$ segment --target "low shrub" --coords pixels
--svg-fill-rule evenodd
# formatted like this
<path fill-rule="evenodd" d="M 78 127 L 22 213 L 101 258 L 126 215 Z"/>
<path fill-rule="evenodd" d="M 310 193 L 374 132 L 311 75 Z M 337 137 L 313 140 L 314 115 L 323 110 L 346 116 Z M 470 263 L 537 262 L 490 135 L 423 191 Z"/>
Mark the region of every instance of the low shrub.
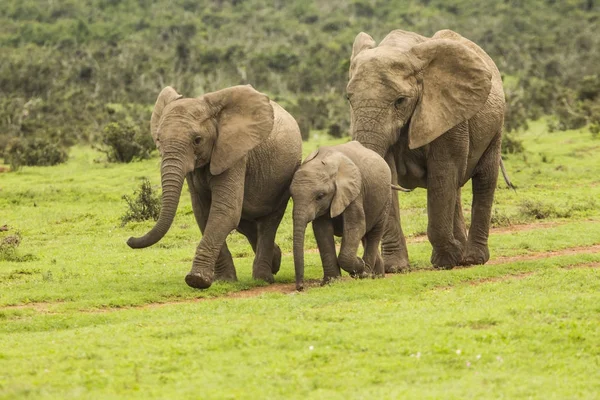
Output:
<path fill-rule="evenodd" d="M 501 150 L 502 154 L 514 154 L 523 153 L 525 149 L 524 148 L 522 141 L 516 138 L 514 133 L 510 134 L 505 134 L 502 139 L 502 146 Z"/>
<path fill-rule="evenodd" d="M 128 208 L 124 215 L 121 218 L 121 226 L 125 226 L 128 222 L 133 221 L 157 220 L 160 213 L 161 203 L 161 199 L 153 190 L 150 181 L 146 178 L 144 178 L 139 189 L 134 191 L 134 196 L 123 195 L 122 199 L 126 201 Z"/>
<path fill-rule="evenodd" d="M 17 250 L 22 240 L 22 236 L 20 232 L 16 231 L 10 234 L 3 230 L 4 231 L 0 231 L 0 261 L 24 262 L 34 260 L 35 258 L 32 254 L 20 255 Z"/>
<path fill-rule="evenodd" d="M 4 158 L 6 163 L 10 164 L 12 170 L 15 171 L 19 169 L 23 166 L 51 166 L 66 162 L 68 158 L 67 152 L 59 145 L 46 138 L 36 138 L 28 140 L 19 138 L 13 138 L 8 143 L 4 152 Z"/>
<path fill-rule="evenodd" d="M 113 122 L 106 125 L 103 131 L 101 142 L 106 147 L 97 148 L 106 154 L 109 162 L 128 163 L 137 159 L 146 159 L 150 157 L 150 153 L 154 150 L 155 146 L 151 137 L 149 134 L 141 134 L 136 126 L 128 122 L 123 123 Z"/>

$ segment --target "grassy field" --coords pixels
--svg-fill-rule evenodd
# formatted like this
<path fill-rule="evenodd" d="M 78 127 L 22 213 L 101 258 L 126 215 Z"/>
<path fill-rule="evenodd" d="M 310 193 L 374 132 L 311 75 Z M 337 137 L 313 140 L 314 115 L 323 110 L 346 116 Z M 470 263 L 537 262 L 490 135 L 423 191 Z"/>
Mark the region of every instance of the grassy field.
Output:
<path fill-rule="evenodd" d="M 0 226 L 6 224 L 9 230 L 0 234 L 1 241 L 19 232 L 21 242 L 16 251 L 0 251 L 0 398 L 201 398 L 205 399 L 242 398 L 354 399 L 375 398 L 596 398 L 600 392 L 600 269 L 600 141 L 586 131 L 548 132 L 541 121 L 522 136 L 527 153 L 508 156 L 504 162 L 518 191 L 511 191 L 499 180 L 490 239 L 491 257 L 489 265 L 449 271 L 433 271 L 429 262 L 431 247 L 423 235 L 426 229 L 425 190 L 400 194 L 403 224 L 408 240 L 412 272 L 383 279 L 357 281 L 347 278 L 326 287 L 313 286 L 302 294 L 293 292 L 291 206 L 278 232 L 277 241 L 285 253 L 276 286 L 267 287 L 251 279 L 252 250 L 243 237 L 233 233 L 228 240 L 240 279 L 238 283 L 218 283 L 205 291 L 192 290 L 183 283 L 200 236 L 188 197 L 184 194 L 173 226 L 163 241 L 145 250 L 131 250 L 124 242 L 130 236 L 143 234 L 153 222 L 120 224 L 127 207 L 121 195 L 131 195 L 145 177 L 159 187 L 159 158 L 125 165 L 105 164 L 101 154 L 87 148 L 73 148 L 69 164 L 0 174 Z M 306 278 L 318 279 L 322 274 L 314 237 L 307 238 Z M 305 144 L 305 155 L 319 144 L 335 143 L 322 137 Z M 463 205 L 467 216 L 470 211 L 470 187 L 463 188 Z"/>

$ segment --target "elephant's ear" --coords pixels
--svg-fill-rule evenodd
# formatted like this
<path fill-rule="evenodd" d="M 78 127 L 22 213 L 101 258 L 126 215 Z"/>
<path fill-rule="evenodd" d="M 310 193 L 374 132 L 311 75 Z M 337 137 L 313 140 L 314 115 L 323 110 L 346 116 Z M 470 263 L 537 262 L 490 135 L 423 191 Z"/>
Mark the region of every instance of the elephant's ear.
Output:
<path fill-rule="evenodd" d="M 319 153 L 319 149 L 316 149 L 308 155 L 302 163 L 303 164 L 304 164 L 310 161 L 316 157 Z"/>
<path fill-rule="evenodd" d="M 170 86 L 166 86 L 160 93 L 155 104 L 152 114 L 151 119 L 151 134 L 154 141 L 156 142 L 157 136 L 158 125 L 164 109 L 166 105 L 175 100 L 180 99 L 183 95 L 178 94 L 175 89 Z"/>
<path fill-rule="evenodd" d="M 413 47 L 409 52 L 409 57 L 415 68 L 417 78 L 422 77 L 422 92 L 412 117 L 409 129 L 409 149 L 420 147 L 431 142 L 448 130 L 460 123 L 473 117 L 486 103 L 491 87 L 492 74 L 486 63 L 472 50 L 466 46 L 454 40 L 444 39 L 433 39 Z"/>
<path fill-rule="evenodd" d="M 359 196 L 362 184 L 360 171 L 354 163 L 347 157 L 341 153 L 337 153 L 332 157 L 336 157 L 334 163 L 337 163 L 337 172 L 335 175 L 335 184 L 336 190 L 330 209 L 330 215 L 333 218 L 341 214 L 346 208 L 351 203 Z"/>
<path fill-rule="evenodd" d="M 270 135 L 274 124 L 274 110 L 267 95 L 258 92 L 250 85 L 232 87 L 215 92 L 206 94 L 204 98 L 209 105 L 214 110 L 217 121 L 217 138 L 213 150 L 210 163 L 210 171 L 212 175 L 218 175 L 231 167 Z"/>
<path fill-rule="evenodd" d="M 351 59 L 350 58 L 351 64 L 349 73 L 350 79 L 353 74 L 353 66 L 352 62 L 357 55 L 364 50 L 374 48 L 376 44 L 372 37 L 366 33 L 360 32 L 355 38 L 352 50 Z"/>

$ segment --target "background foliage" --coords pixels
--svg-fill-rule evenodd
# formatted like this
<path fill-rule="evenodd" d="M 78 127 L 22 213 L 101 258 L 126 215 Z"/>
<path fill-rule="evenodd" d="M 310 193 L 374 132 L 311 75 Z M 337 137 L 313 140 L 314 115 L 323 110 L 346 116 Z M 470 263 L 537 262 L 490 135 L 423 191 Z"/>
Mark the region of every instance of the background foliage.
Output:
<path fill-rule="evenodd" d="M 443 28 L 453 29 L 479 44 L 492 56 L 504 76 L 507 99 L 507 130 L 516 130 L 526 125 L 527 120 L 550 114 L 552 129 L 576 128 L 590 123 L 594 132 L 600 130 L 600 79 L 597 67 L 600 63 L 599 6 L 595 0 L 509 0 L 490 2 L 486 0 L 408 0 L 392 2 L 382 0 L 280 1 L 252 0 L 64 0 L 48 2 L 37 0 L 2 0 L 0 16 L 0 150 L 4 149 L 11 137 L 46 137 L 65 145 L 84 142 L 100 142 L 104 127 L 111 122 L 126 122 L 141 132 L 147 132 L 151 107 L 164 85 L 172 85 L 188 97 L 238 84 L 250 83 L 279 102 L 297 118 L 305 135 L 312 129 L 326 130 L 338 136 L 347 134 L 349 114 L 344 95 L 352 43 L 357 32 L 368 31 L 378 43 L 390 30 L 400 28 L 430 35 Z"/>

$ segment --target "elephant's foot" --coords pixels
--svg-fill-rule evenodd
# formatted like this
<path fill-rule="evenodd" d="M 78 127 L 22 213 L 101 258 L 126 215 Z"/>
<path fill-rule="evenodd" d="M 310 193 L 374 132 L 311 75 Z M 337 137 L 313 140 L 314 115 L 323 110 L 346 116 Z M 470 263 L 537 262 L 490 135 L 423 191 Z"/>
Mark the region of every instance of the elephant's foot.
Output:
<path fill-rule="evenodd" d="M 408 271 L 409 267 L 408 254 L 404 251 L 399 250 L 389 253 L 385 253 L 385 248 L 383 254 L 382 254 L 384 266 L 385 273 L 403 273 Z"/>
<path fill-rule="evenodd" d="M 280 269 L 281 260 L 281 256 L 282 257 L 280 248 L 276 243 L 273 251 L 273 255 L 271 267 L 271 271 L 273 275 L 277 274 Z"/>
<path fill-rule="evenodd" d="M 451 269 L 459 265 L 462 259 L 462 253 L 463 255 L 462 247 L 458 241 L 455 240 L 449 245 L 442 249 L 434 247 L 431 258 L 431 262 L 434 268 L 439 269 Z"/>
<path fill-rule="evenodd" d="M 342 276 L 340 275 L 325 275 L 322 280 L 321 282 L 321 286 L 324 286 L 340 278 Z"/>
<path fill-rule="evenodd" d="M 482 265 L 486 263 L 490 258 L 489 249 L 486 245 L 482 245 L 468 244 L 465 256 L 459 264 L 466 266 L 473 265 Z"/>
<path fill-rule="evenodd" d="M 346 260 L 343 256 L 338 259 L 339 267 L 350 274 L 353 278 L 360 277 L 366 273 L 366 265 L 363 259 L 355 256 L 354 257 Z"/>
<path fill-rule="evenodd" d="M 237 281 L 237 276 L 235 268 L 232 262 L 229 262 L 221 264 L 219 262 L 215 267 L 215 274 L 214 279 L 221 281 Z"/>
<path fill-rule="evenodd" d="M 212 283 L 212 279 L 211 278 L 200 273 L 190 272 L 185 276 L 185 282 L 191 287 L 198 289 L 205 289 L 210 287 Z"/>
<path fill-rule="evenodd" d="M 275 282 L 274 277 L 270 269 L 266 268 L 255 268 L 254 267 L 252 277 L 253 275 L 253 279 L 258 280 L 262 280 L 270 284 L 274 283 Z"/>

